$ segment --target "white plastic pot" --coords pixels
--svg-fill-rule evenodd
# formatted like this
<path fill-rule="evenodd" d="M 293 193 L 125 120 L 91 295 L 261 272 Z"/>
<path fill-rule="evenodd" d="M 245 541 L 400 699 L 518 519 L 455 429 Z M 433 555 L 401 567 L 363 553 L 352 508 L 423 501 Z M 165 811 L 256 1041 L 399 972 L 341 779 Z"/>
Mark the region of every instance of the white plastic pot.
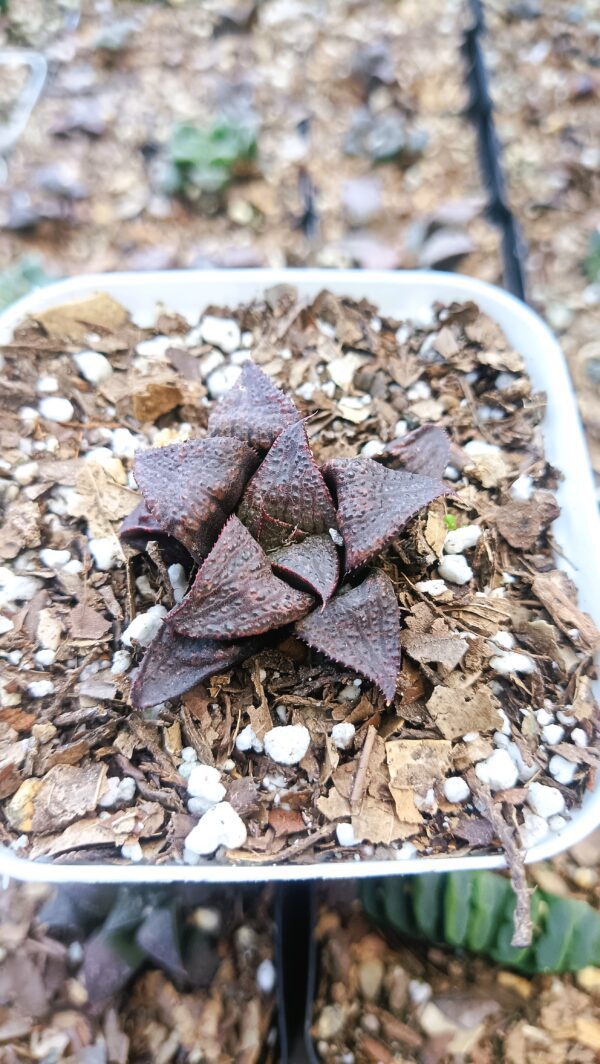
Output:
<path fill-rule="evenodd" d="M 561 350 L 548 328 L 533 311 L 507 293 L 481 281 L 464 276 L 427 271 L 388 272 L 308 270 L 212 270 L 93 275 L 64 281 L 34 292 L 0 315 L 0 343 L 8 342 L 16 325 L 32 313 L 104 290 L 118 300 L 144 325 L 152 325 L 157 306 L 161 304 L 196 323 L 205 306 L 211 304 L 232 306 L 260 297 L 266 288 L 283 283 L 295 285 L 301 298 L 311 299 L 323 288 L 358 299 L 367 298 L 385 315 L 408 319 L 434 303 L 473 300 L 502 327 L 510 343 L 523 357 L 535 388 L 546 392 L 548 401 L 544 425 L 546 458 L 565 475 L 557 493 L 562 513 L 553 526 L 560 552 L 556 563 L 568 572 L 578 589 L 580 605 L 600 624 L 600 521 L 595 501 L 593 478 L 571 383 Z M 308 879 L 329 879 L 497 868 L 505 866 L 503 855 L 422 857 L 399 861 L 340 860 L 322 864 L 231 866 L 209 863 L 199 866 L 173 864 L 165 865 L 58 864 L 29 862 L 5 847 L 0 848 L 0 873 L 19 879 L 49 882 L 91 882 L 155 883 L 172 881 L 235 882 Z M 529 862 L 544 860 L 579 842 L 600 823 L 600 775 L 595 790 L 586 795 L 582 807 L 574 812 L 566 827 L 532 848 L 526 857 Z"/>

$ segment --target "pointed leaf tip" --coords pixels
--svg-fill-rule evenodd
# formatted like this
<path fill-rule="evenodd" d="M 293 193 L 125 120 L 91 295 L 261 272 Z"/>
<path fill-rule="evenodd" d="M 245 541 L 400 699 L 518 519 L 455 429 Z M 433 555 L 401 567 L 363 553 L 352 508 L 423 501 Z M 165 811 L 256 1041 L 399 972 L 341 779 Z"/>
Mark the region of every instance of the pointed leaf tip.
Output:
<path fill-rule="evenodd" d="M 389 578 L 380 570 L 368 576 L 358 587 L 341 590 L 322 610 L 314 611 L 295 625 L 295 633 L 309 645 L 342 665 L 361 674 L 373 682 L 383 693 L 388 703 L 394 699 L 400 662 L 400 635 L 399 612 L 395 591 Z"/>
<path fill-rule="evenodd" d="M 338 503 L 337 519 L 346 549 L 346 571 L 352 570 L 366 563 L 397 535 L 417 512 L 438 497 L 453 491 L 450 487 L 433 478 L 401 471 L 390 470 L 370 458 L 332 459 L 323 468 L 325 479 L 332 487 Z"/>
<path fill-rule="evenodd" d="M 209 436 L 233 436 L 252 446 L 267 451 L 282 431 L 291 424 L 298 421 L 300 416 L 293 403 L 254 362 L 248 361 L 243 364 L 240 376 L 235 385 L 212 411 L 208 423 Z"/>
<path fill-rule="evenodd" d="M 200 560 L 207 555 L 226 520 L 237 504 L 249 477 L 255 469 L 257 461 L 256 453 L 238 439 L 224 438 L 193 440 L 183 444 L 176 444 L 138 453 L 135 462 L 135 477 L 144 497 L 147 509 L 164 531 L 184 544 L 196 560 Z"/>
<path fill-rule="evenodd" d="M 180 696 L 217 672 L 226 671 L 260 650 L 261 642 L 258 638 L 230 642 L 193 638 L 178 634 L 167 620 L 147 650 L 132 688 L 132 705 L 139 709 L 145 709 Z"/>
<path fill-rule="evenodd" d="M 268 556 L 273 568 L 284 579 L 288 578 L 299 581 L 322 599 L 323 603 L 327 603 L 334 594 L 339 577 L 339 564 L 338 553 L 328 533 L 316 536 L 310 536 L 300 543 L 281 548 Z"/>
<path fill-rule="evenodd" d="M 451 442 L 446 432 L 439 426 L 426 424 L 398 439 L 393 440 L 385 446 L 385 455 L 398 459 L 402 467 L 405 471 L 440 479 L 449 463 Z"/>
<path fill-rule="evenodd" d="M 171 612 L 169 618 L 178 632 L 187 636 L 227 640 L 259 634 L 285 625 L 301 617 L 313 607 L 314 599 L 309 595 L 294 589 L 273 574 L 268 557 L 238 518 L 231 516 L 213 549 L 199 570 L 193 585 L 182 603 Z"/>
<path fill-rule="evenodd" d="M 248 485 L 238 509 L 238 516 L 262 544 L 265 519 L 281 523 L 282 533 L 277 544 L 270 537 L 268 546 L 284 546 L 297 530 L 305 534 L 320 534 L 337 527 L 335 512 L 330 494 L 311 453 L 304 425 L 298 422 L 282 432 Z"/>

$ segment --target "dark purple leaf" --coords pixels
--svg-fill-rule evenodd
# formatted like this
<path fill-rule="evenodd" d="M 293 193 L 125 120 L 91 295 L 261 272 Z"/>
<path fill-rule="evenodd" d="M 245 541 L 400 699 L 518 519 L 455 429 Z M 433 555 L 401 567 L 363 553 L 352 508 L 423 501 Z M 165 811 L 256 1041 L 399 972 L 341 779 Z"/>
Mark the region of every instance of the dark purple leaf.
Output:
<path fill-rule="evenodd" d="M 227 670 L 257 652 L 261 645 L 260 639 L 249 639 L 231 643 L 206 639 L 192 639 L 178 634 L 166 621 L 146 652 L 132 688 L 132 704 L 137 708 L 147 708 L 178 697 L 215 673 Z"/>
<path fill-rule="evenodd" d="M 440 495 L 448 493 L 453 490 L 436 479 L 402 471 L 389 470 L 370 458 L 332 459 L 323 468 L 324 476 L 337 497 L 339 529 L 343 537 L 346 551 L 346 570 L 350 571 L 364 564 L 396 536 L 416 513 Z"/>
<path fill-rule="evenodd" d="M 236 384 L 213 410 L 208 421 L 209 436 L 227 436 L 236 437 L 251 446 L 265 450 L 269 449 L 283 429 L 299 420 L 299 415 L 293 403 L 271 380 L 260 368 L 250 360 L 243 364 L 240 376 Z"/>
<path fill-rule="evenodd" d="M 188 929 L 185 944 L 185 958 L 184 963 L 188 982 L 195 987 L 209 987 L 212 982 L 220 963 L 219 955 L 215 947 L 208 940 L 206 934 L 197 929 Z"/>
<path fill-rule="evenodd" d="M 449 462 L 450 450 L 450 439 L 443 429 L 434 425 L 424 425 L 401 438 L 393 440 L 386 445 L 384 453 L 386 457 L 392 457 L 398 460 L 405 471 L 424 475 L 435 478 L 441 478 Z"/>
<path fill-rule="evenodd" d="M 175 561 L 181 562 L 187 570 L 191 567 L 192 561 L 188 552 L 177 540 L 165 533 L 147 507 L 143 499 L 128 516 L 124 519 L 119 532 L 120 539 L 129 546 L 142 551 L 147 548 L 148 543 L 152 540 L 157 542 L 170 562 Z"/>
<path fill-rule="evenodd" d="M 183 635 L 208 639 L 227 640 L 259 634 L 285 625 L 301 617 L 313 607 L 315 601 L 311 596 L 294 589 L 273 574 L 268 557 L 238 518 L 231 516 L 213 549 L 199 570 L 192 587 L 181 604 L 169 614 L 169 622 Z"/>
<path fill-rule="evenodd" d="M 308 534 L 320 534 L 337 527 L 332 500 L 322 476 L 312 456 L 303 423 L 297 423 L 282 432 L 247 487 L 238 510 L 239 517 L 259 541 L 263 542 L 262 528 L 266 517 L 274 519 L 287 528 L 287 536 L 282 534 L 278 546 L 286 545 L 295 530 Z"/>
<path fill-rule="evenodd" d="M 135 478 L 144 496 L 148 509 L 165 532 L 182 542 L 196 560 L 200 560 L 208 554 L 227 518 L 237 504 L 247 481 L 256 466 L 257 454 L 240 441 L 229 437 L 203 440 L 196 440 L 138 453 L 135 462 Z"/>
<path fill-rule="evenodd" d="M 139 927 L 136 934 L 137 945 L 141 948 L 154 964 L 166 971 L 171 977 L 177 980 L 185 979 L 186 973 L 181 952 L 177 914 L 174 903 L 167 906 L 157 906 L 152 908 Z"/>
<path fill-rule="evenodd" d="M 140 966 L 144 959 L 142 951 L 128 937 L 116 935 L 106 936 L 101 930 L 84 944 L 83 974 L 89 1002 L 94 1010 L 98 1010 L 124 987 Z"/>
<path fill-rule="evenodd" d="M 390 579 L 380 570 L 368 576 L 358 587 L 341 590 L 322 610 L 315 611 L 295 625 L 295 633 L 312 647 L 338 662 L 370 679 L 382 692 L 389 704 L 394 698 L 400 664 L 400 631 L 398 606 L 395 591 Z"/>
<path fill-rule="evenodd" d="M 300 543 L 281 548 L 268 557 L 275 571 L 281 574 L 284 579 L 296 580 L 306 586 L 325 603 L 331 598 L 335 591 L 339 577 L 339 563 L 338 554 L 329 534 L 310 536 Z"/>

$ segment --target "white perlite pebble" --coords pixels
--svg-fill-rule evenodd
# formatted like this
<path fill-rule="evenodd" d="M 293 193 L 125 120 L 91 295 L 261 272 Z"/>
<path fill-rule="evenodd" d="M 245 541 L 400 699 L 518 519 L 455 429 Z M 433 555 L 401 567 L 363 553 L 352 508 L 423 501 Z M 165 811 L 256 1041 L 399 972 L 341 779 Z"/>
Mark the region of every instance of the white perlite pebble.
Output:
<path fill-rule="evenodd" d="M 470 581 L 473 576 L 473 572 L 464 556 L 460 554 L 452 554 L 443 558 L 438 567 L 439 576 L 445 580 L 457 585 L 464 585 Z"/>
<path fill-rule="evenodd" d="M 22 463 L 14 468 L 13 479 L 22 486 L 29 486 L 35 479 L 39 470 L 38 462 L 34 461 L 30 461 Z"/>
<path fill-rule="evenodd" d="M 0 615 L 0 635 L 4 635 L 8 632 L 13 630 L 14 624 L 12 620 L 4 615 Z"/>
<path fill-rule="evenodd" d="M 102 808 L 112 808 L 118 804 L 130 802 L 134 797 L 136 789 L 136 784 L 134 779 L 130 777 L 121 778 L 110 776 L 105 779 L 105 785 L 106 789 L 98 801 L 98 805 Z"/>
<path fill-rule="evenodd" d="M 310 744 L 310 733 L 304 725 L 288 725 L 286 726 L 276 727 L 267 732 L 264 737 L 264 745 L 266 754 L 274 761 L 281 764 L 290 765 L 297 764 L 305 756 Z"/>
<path fill-rule="evenodd" d="M 524 813 L 524 822 L 520 829 L 521 840 L 524 847 L 528 849 L 539 843 L 545 839 L 549 833 L 549 826 L 547 821 L 542 817 L 527 810 Z"/>
<path fill-rule="evenodd" d="M 475 546 L 481 537 L 481 530 L 479 526 L 475 525 L 467 525 L 448 532 L 444 542 L 443 549 L 446 554 L 457 555 Z"/>
<path fill-rule="evenodd" d="M 544 727 L 550 724 L 554 721 L 554 715 L 547 710 L 543 708 L 534 711 L 534 715 L 539 726 Z"/>
<path fill-rule="evenodd" d="M 543 742 L 551 746 L 556 745 L 563 740 L 565 732 L 565 728 L 558 724 L 551 723 L 545 726 L 542 730 L 541 734 Z"/>
<path fill-rule="evenodd" d="M 135 863 L 140 863 L 143 859 L 143 851 L 139 840 L 132 843 L 126 843 L 121 846 L 121 854 L 124 859 L 129 860 Z"/>
<path fill-rule="evenodd" d="M 352 743 L 356 732 L 354 724 L 347 722 L 342 722 L 335 725 L 332 729 L 331 734 L 331 738 L 335 746 L 339 750 L 347 750 Z"/>
<path fill-rule="evenodd" d="M 238 349 L 241 344 L 241 334 L 239 326 L 234 320 L 222 318 L 210 315 L 205 315 L 200 324 L 200 334 L 204 342 L 212 345 L 229 354 Z"/>
<path fill-rule="evenodd" d="M 531 477 L 524 475 L 520 475 L 514 482 L 509 489 L 509 493 L 513 499 L 520 501 L 527 501 L 531 499 L 533 485 Z"/>
<path fill-rule="evenodd" d="M 214 399 L 219 399 L 228 392 L 236 383 L 239 377 L 241 370 L 239 366 L 225 364 L 214 370 L 210 375 L 207 381 L 207 386 L 210 397 Z"/>
<path fill-rule="evenodd" d="M 71 402 L 63 397 L 49 396 L 40 400 L 38 407 L 40 415 L 45 419 L 59 423 L 66 423 L 72 421 L 74 414 L 74 408 Z"/>
<path fill-rule="evenodd" d="M 552 831 L 557 832 L 563 830 L 567 825 L 567 819 L 561 815 L 557 815 L 549 818 L 548 824 Z"/>
<path fill-rule="evenodd" d="M 523 674 L 529 674 L 535 672 L 535 662 L 525 654 L 514 652 L 504 652 L 492 657 L 489 663 L 491 668 L 501 675 L 508 675 L 512 673 Z"/>
<path fill-rule="evenodd" d="M 194 806 L 200 812 L 204 812 L 224 799 L 226 792 L 225 788 L 220 781 L 221 773 L 215 768 L 202 764 L 195 764 L 188 778 L 187 785 L 187 791 L 191 798 L 196 799 Z"/>
<path fill-rule="evenodd" d="M 243 845 L 248 837 L 245 825 L 237 813 L 228 802 L 221 802 L 207 811 L 185 839 L 185 850 L 194 855 L 205 856 L 212 854 L 221 846 L 230 849 L 237 848 Z"/>
<path fill-rule="evenodd" d="M 458 776 L 454 776 L 446 779 L 443 786 L 444 795 L 447 800 L 452 803 L 461 803 L 467 801 L 471 793 L 468 785 L 462 777 Z"/>
<path fill-rule="evenodd" d="M 42 395 L 54 393 L 58 391 L 59 385 L 58 379 L 52 375 L 43 375 L 45 376 L 40 376 L 36 382 L 36 391 Z"/>
<path fill-rule="evenodd" d="M 503 650 L 513 650 L 516 641 L 513 633 L 500 631 L 491 637 L 491 642 Z"/>
<path fill-rule="evenodd" d="M 111 674 L 116 675 L 122 675 L 127 672 L 131 664 L 131 656 L 127 650 L 123 649 L 118 649 L 113 655 L 111 667 Z"/>
<path fill-rule="evenodd" d="M 527 799 L 528 804 L 534 812 L 545 819 L 563 813 L 565 808 L 565 801 L 563 796 L 560 791 L 553 787 L 536 782 L 529 784 L 529 789 Z"/>
<path fill-rule="evenodd" d="M 493 791 L 510 789 L 516 785 L 518 778 L 518 768 L 509 752 L 503 749 L 497 749 L 484 761 L 475 764 L 475 771 L 480 781 L 489 786 Z"/>
<path fill-rule="evenodd" d="M 91 384 L 97 385 L 108 379 L 113 374 L 113 369 L 111 364 L 108 359 L 102 354 L 92 350 L 84 350 L 71 356 L 81 376 Z"/>
<path fill-rule="evenodd" d="M 198 761 L 198 757 L 196 751 L 193 747 L 189 746 L 182 748 L 180 756 L 183 762 L 192 764 Z"/>
<path fill-rule="evenodd" d="M 412 843 L 406 840 L 393 854 L 395 860 L 409 860 L 415 857 L 418 853 L 416 846 Z"/>
<path fill-rule="evenodd" d="M 352 823 L 340 822 L 336 828 L 336 836 L 339 845 L 345 847 L 351 847 L 357 844 Z"/>
<path fill-rule="evenodd" d="M 56 550 L 49 548 L 43 548 L 39 553 L 39 557 L 42 564 L 46 567 L 52 569 L 60 569 L 71 560 L 71 553 L 67 550 Z"/>
<path fill-rule="evenodd" d="M 54 693 L 55 687 L 53 682 L 49 680 L 41 680 L 39 681 L 34 681 L 27 685 L 27 691 L 33 698 L 40 699 L 48 696 Z"/>
<path fill-rule="evenodd" d="M 108 571 L 116 567 L 122 559 L 121 549 L 118 540 L 114 537 L 100 537 L 96 538 L 91 538 L 88 542 L 88 547 L 96 568 L 102 571 Z"/>
<path fill-rule="evenodd" d="M 368 440 L 361 449 L 361 453 L 363 456 L 372 458 L 382 454 L 384 450 L 384 444 L 378 439 Z"/>
<path fill-rule="evenodd" d="M 573 783 L 578 767 L 577 763 L 572 762 L 558 754 L 554 754 L 550 759 L 548 768 L 551 776 L 558 782 L 563 785 L 568 786 Z"/>
<path fill-rule="evenodd" d="M 34 653 L 34 659 L 37 665 L 41 666 L 43 668 L 47 668 L 52 665 L 55 659 L 56 653 L 53 649 L 42 649 Z"/>
<path fill-rule="evenodd" d="M 188 582 L 184 567 L 180 563 L 176 563 L 169 566 L 167 571 L 170 582 L 173 589 L 175 603 L 181 602 L 185 595 Z"/>
<path fill-rule="evenodd" d="M 166 352 L 169 348 L 175 346 L 174 338 L 162 334 L 156 336 L 140 342 L 136 346 L 136 353 L 143 358 L 160 361 L 164 360 Z"/>
<path fill-rule="evenodd" d="M 440 579 L 434 579 L 430 580 L 422 581 L 416 583 L 415 586 L 421 593 L 426 594 L 433 598 L 438 597 L 448 591 L 448 588 L 444 580 Z"/>
<path fill-rule="evenodd" d="M 272 961 L 267 958 L 260 963 L 256 970 L 256 983 L 259 990 L 265 994 L 270 994 L 274 990 L 276 978 L 275 968 Z"/>
<path fill-rule="evenodd" d="M 111 440 L 112 451 L 118 458 L 124 458 L 133 459 L 137 450 L 143 445 L 143 441 L 134 436 L 127 428 L 118 428 L 113 430 Z"/>
<path fill-rule="evenodd" d="M 501 448 L 494 444 L 490 444 L 484 441 L 476 440 L 471 440 L 464 445 L 463 450 L 471 457 L 475 457 L 492 454 L 500 454 Z"/>
<path fill-rule="evenodd" d="M 121 639 L 126 646 L 131 646 L 134 642 L 146 647 L 150 644 L 159 631 L 167 613 L 166 607 L 159 605 L 154 605 L 147 611 L 136 616 L 122 634 Z"/>
<path fill-rule="evenodd" d="M 570 738 L 574 745 L 580 748 L 587 748 L 589 740 L 586 732 L 581 728 L 574 728 L 571 733 Z"/>
<path fill-rule="evenodd" d="M 237 750 L 243 753 L 252 750 L 257 753 L 262 753 L 264 748 L 262 743 L 256 735 L 251 725 L 248 725 L 240 731 L 236 739 L 235 744 Z"/>
<path fill-rule="evenodd" d="M 0 606 L 11 605 L 17 602 L 31 600 L 42 586 L 41 581 L 33 577 L 20 575 L 5 566 L 0 566 Z"/>

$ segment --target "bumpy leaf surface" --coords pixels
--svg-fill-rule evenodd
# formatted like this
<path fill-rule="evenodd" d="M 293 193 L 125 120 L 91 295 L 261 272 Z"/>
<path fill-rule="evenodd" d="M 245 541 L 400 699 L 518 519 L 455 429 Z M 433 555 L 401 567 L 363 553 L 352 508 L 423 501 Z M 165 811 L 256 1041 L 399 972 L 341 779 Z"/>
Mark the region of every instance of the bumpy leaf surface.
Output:
<path fill-rule="evenodd" d="M 284 546 L 295 529 L 306 534 L 320 534 L 337 527 L 335 513 L 329 492 L 311 453 L 303 423 L 298 423 L 291 426 L 281 433 L 247 487 L 238 510 L 238 515 L 259 542 L 263 542 L 263 527 L 266 517 L 274 519 L 287 529 L 287 535 L 282 535 L 278 545 Z M 275 545 L 270 541 L 269 546 Z"/>
<path fill-rule="evenodd" d="M 343 590 L 321 610 L 316 610 L 296 625 L 295 633 L 312 647 L 345 666 L 367 677 L 381 690 L 388 702 L 394 699 L 400 662 L 400 630 L 397 600 L 392 583 L 383 572 L 378 571 L 370 575 L 357 587 Z"/>
<path fill-rule="evenodd" d="M 178 697 L 215 673 L 225 671 L 254 654 L 260 649 L 260 639 L 243 640 L 232 643 L 207 639 L 188 638 L 177 633 L 167 620 L 149 647 L 143 660 L 132 689 L 132 703 L 137 708 L 147 708 Z"/>
<path fill-rule="evenodd" d="M 165 532 L 182 542 L 196 560 L 200 560 L 208 554 L 226 520 L 237 504 L 247 481 L 257 464 L 257 456 L 247 445 L 235 438 L 220 438 L 190 441 L 143 452 L 137 455 L 135 462 L 135 478 L 143 494 L 148 509 Z"/>
<path fill-rule="evenodd" d="M 192 587 L 181 604 L 174 609 L 168 617 L 179 633 L 192 637 L 227 640 L 254 635 L 285 625 L 305 615 L 314 605 L 314 598 L 292 588 L 273 574 L 268 557 L 238 518 L 232 515 L 213 549 L 199 570 Z"/>
<path fill-rule="evenodd" d="M 260 368 L 251 361 L 243 363 L 241 375 L 236 384 L 223 398 L 210 415 L 208 423 L 209 436 L 228 436 L 237 438 L 253 447 L 268 450 L 282 430 L 299 420 L 299 414 L 293 403 L 271 380 Z"/>
<path fill-rule="evenodd" d="M 392 440 L 385 448 L 385 454 L 398 459 L 405 471 L 424 475 L 435 478 L 441 478 L 449 462 L 450 452 L 450 439 L 443 429 L 434 425 L 424 425 L 399 439 Z"/>
<path fill-rule="evenodd" d="M 139 550 L 145 550 L 150 540 L 158 542 L 169 562 L 181 562 L 187 570 L 191 568 L 192 562 L 190 555 L 184 546 L 171 536 L 165 533 L 155 518 L 147 508 L 146 503 L 142 500 L 128 516 L 123 521 L 119 532 L 120 540 L 130 546 Z"/>
<path fill-rule="evenodd" d="M 418 511 L 439 496 L 453 490 L 436 479 L 402 471 L 389 470 L 370 458 L 332 459 L 323 468 L 324 477 L 332 487 L 338 503 L 338 526 L 343 537 L 346 551 L 346 570 L 349 571 L 364 564 L 394 538 Z"/>
<path fill-rule="evenodd" d="M 310 536 L 300 543 L 281 548 L 268 557 L 274 568 L 284 579 L 289 578 L 293 581 L 298 581 L 306 586 L 326 603 L 334 594 L 339 577 L 339 562 L 338 553 L 328 533 L 316 536 Z"/>

